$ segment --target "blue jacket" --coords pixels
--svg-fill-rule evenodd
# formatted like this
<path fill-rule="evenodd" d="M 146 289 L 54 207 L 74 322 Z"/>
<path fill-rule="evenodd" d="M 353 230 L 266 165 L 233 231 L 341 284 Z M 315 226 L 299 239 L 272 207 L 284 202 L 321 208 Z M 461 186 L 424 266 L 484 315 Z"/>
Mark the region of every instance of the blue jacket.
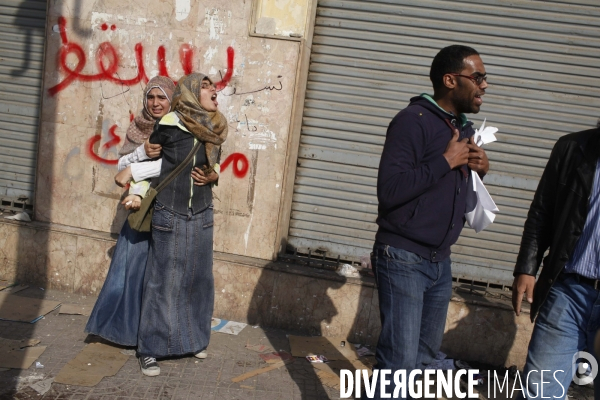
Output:
<path fill-rule="evenodd" d="M 377 223 L 379 227 L 376 236 L 376 240 L 387 245 L 413 252 L 430 261 L 441 261 L 450 255 L 450 246 L 456 242 L 464 224 L 468 196 L 474 196 L 470 179 L 470 171 L 467 166 L 451 170 L 443 154 L 452 136 L 451 124 L 459 130 L 461 140 L 474 134 L 472 124 L 463 114 L 458 117 L 443 110 L 427 95 L 411 98 L 410 105 L 395 116 L 389 125 L 379 168 L 377 184 L 377 193 L 379 202 Z"/>

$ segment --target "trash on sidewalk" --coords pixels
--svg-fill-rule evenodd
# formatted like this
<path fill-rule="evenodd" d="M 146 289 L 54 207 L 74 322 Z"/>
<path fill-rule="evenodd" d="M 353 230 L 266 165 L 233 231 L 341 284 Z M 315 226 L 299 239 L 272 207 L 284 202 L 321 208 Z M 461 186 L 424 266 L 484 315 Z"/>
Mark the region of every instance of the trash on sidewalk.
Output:
<path fill-rule="evenodd" d="M 436 358 L 425 368 L 431 370 L 456 370 L 454 359 L 447 359 L 445 353 L 439 351 L 436 356 Z"/>
<path fill-rule="evenodd" d="M 90 311 L 89 307 L 85 306 L 82 306 L 74 304 L 61 304 L 59 312 L 59 314 L 77 315 L 90 316 L 91 311 Z"/>
<path fill-rule="evenodd" d="M 359 278 L 360 276 L 358 269 L 353 266 L 349 264 L 341 264 L 337 271 L 337 274 L 346 277 L 350 277 Z"/>
<path fill-rule="evenodd" d="M 0 367 L 3 368 L 28 369 L 39 357 L 46 349 L 46 346 L 32 347 L 41 342 L 37 339 L 9 340 L 11 339 L 0 338 Z"/>
<path fill-rule="evenodd" d="M 285 351 L 281 351 L 279 352 L 275 352 L 264 354 L 259 354 L 260 358 L 264 361 L 268 363 L 275 363 L 281 361 L 285 361 L 292 360 L 293 358 L 291 354 Z"/>
<path fill-rule="evenodd" d="M 35 368 L 38 369 L 43 369 L 44 367 L 44 365 L 37 361 L 35 363 Z"/>
<path fill-rule="evenodd" d="M 51 387 L 51 385 L 54 380 L 54 378 L 50 378 L 45 380 L 39 381 L 28 386 L 32 388 L 41 395 L 43 395 L 47 392 L 48 392 Z"/>
<path fill-rule="evenodd" d="M 326 363 L 329 361 L 325 356 L 321 355 L 312 355 L 310 356 L 306 356 L 306 358 L 309 362 L 314 363 Z"/>
<path fill-rule="evenodd" d="M 457 370 L 458 369 L 464 369 L 468 370 L 471 369 L 471 366 L 467 363 L 465 361 L 459 360 L 454 360 L 454 364 Z"/>
<path fill-rule="evenodd" d="M 477 385 L 483 385 L 485 380 L 483 375 L 481 374 L 474 374 L 473 378 L 477 383 Z"/>
<path fill-rule="evenodd" d="M 247 324 L 239 322 L 230 321 L 222 319 L 216 318 L 212 318 L 211 323 L 211 330 L 222 333 L 237 335 L 247 326 Z"/>
<path fill-rule="evenodd" d="M 26 297 L 14 295 L 10 293 L 0 292 L 0 319 L 4 320 L 24 322 L 34 323 L 43 318 L 43 316 L 56 309 L 61 303 L 56 301 L 46 300 Z"/>
<path fill-rule="evenodd" d="M 354 346 L 349 346 L 345 345 L 349 341 L 344 337 L 309 337 L 289 335 L 288 337 L 292 355 L 295 357 L 305 357 L 311 355 L 323 355 L 329 360 L 348 360 L 350 361 L 358 359 L 359 357 Z M 344 346 L 340 345 L 344 342 Z"/>
<path fill-rule="evenodd" d="M 269 346 L 261 344 L 253 345 L 251 345 L 248 341 L 245 346 L 245 348 L 259 353 L 263 353 L 272 352 L 273 348 Z"/>
<path fill-rule="evenodd" d="M 375 355 L 372 351 L 367 348 L 368 347 L 362 346 L 364 347 L 357 348 L 356 351 L 357 353 L 360 357 L 373 356 Z"/>
<path fill-rule="evenodd" d="M 121 353 L 121 349 L 101 343 L 90 343 L 73 359 L 63 367 L 55 378 L 55 382 L 70 385 L 86 386 L 89 387 L 97 385 L 104 377 L 115 375 L 123 366 L 129 357 Z"/>
<path fill-rule="evenodd" d="M 31 222 L 31 219 L 28 213 L 24 212 L 20 212 L 12 216 L 9 216 L 5 217 L 5 219 L 22 221 L 25 222 Z"/>
<path fill-rule="evenodd" d="M 287 364 L 291 363 L 295 360 L 293 359 L 285 361 L 282 361 L 269 365 L 265 367 L 253 370 L 246 373 L 238 376 L 231 379 L 232 382 L 237 383 L 255 376 L 261 374 L 277 369 Z"/>

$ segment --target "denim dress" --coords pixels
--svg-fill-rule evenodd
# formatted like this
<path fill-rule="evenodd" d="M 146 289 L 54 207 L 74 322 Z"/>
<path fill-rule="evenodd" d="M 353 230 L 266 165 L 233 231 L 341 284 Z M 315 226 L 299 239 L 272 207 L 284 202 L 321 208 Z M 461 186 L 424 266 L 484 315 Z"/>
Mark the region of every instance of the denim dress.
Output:
<path fill-rule="evenodd" d="M 146 265 L 150 243 L 150 232 L 138 232 L 130 228 L 129 224 L 126 220 L 119 236 L 111 262 L 108 274 L 84 331 L 99 336 L 114 343 L 126 346 L 137 346 L 137 341 L 141 309 L 142 291 Z"/>
<path fill-rule="evenodd" d="M 213 230 L 214 218 L 211 186 L 194 186 L 190 174 L 193 166 L 202 167 L 207 163 L 204 145 L 202 145 L 190 165 L 157 195 L 152 222 L 152 235 L 145 275 L 138 343 L 138 355 L 159 358 L 195 354 L 208 347 L 211 331 L 211 320 L 214 303 L 213 253 Z M 194 137 L 179 126 L 164 126 L 165 117 L 151 137 L 149 142 L 162 144 L 163 159 L 159 181 L 163 180 L 189 153 L 195 143 Z"/>

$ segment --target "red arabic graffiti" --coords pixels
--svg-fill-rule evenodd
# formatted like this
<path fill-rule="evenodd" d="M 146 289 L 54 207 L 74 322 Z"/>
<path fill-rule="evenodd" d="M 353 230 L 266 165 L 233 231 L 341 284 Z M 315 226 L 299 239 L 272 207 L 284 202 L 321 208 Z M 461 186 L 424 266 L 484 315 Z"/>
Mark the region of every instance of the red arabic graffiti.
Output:
<path fill-rule="evenodd" d="M 118 159 L 107 159 L 103 158 L 99 155 L 94 152 L 94 145 L 102 139 L 102 135 L 98 134 L 88 140 L 87 145 L 87 152 L 90 157 L 96 161 L 104 164 L 111 165 L 118 165 Z M 121 139 L 115 132 L 117 125 L 112 125 L 108 131 L 109 136 L 110 140 L 103 145 L 101 149 L 105 152 L 107 151 L 112 147 L 117 145 L 120 143 Z M 100 155 L 103 153 L 99 151 Z"/>
<path fill-rule="evenodd" d="M 118 76 L 119 58 L 115 48 L 110 42 L 104 42 L 100 44 L 96 53 L 96 64 L 99 72 L 95 74 L 86 74 L 82 73 L 87 61 L 85 53 L 80 45 L 69 41 L 66 32 L 66 19 L 62 16 L 57 19 L 62 43 L 59 53 L 59 67 L 66 74 L 62 81 L 48 90 L 49 95 L 53 96 L 66 88 L 74 81 L 90 82 L 95 81 L 107 81 L 126 86 L 131 86 L 143 81 L 145 84 L 149 80 L 146 74 L 143 62 L 143 47 L 141 43 L 137 43 L 134 48 L 137 67 L 137 75 L 130 79 L 123 79 Z M 179 51 L 180 62 L 186 75 L 193 71 L 193 65 L 194 51 L 193 47 L 187 44 L 182 44 Z M 227 48 L 227 71 L 223 79 L 215 84 L 219 91 L 228 85 L 232 77 L 235 52 L 231 46 Z M 164 46 L 160 46 L 157 51 L 159 75 L 170 77 L 166 65 L 166 51 Z M 74 68 L 70 68 L 67 63 L 68 55 L 74 55 L 77 60 Z"/>
<path fill-rule="evenodd" d="M 240 153 L 233 153 L 227 157 L 221 165 L 221 171 L 225 171 L 230 164 L 232 164 L 234 176 L 238 178 L 242 178 L 246 176 L 249 168 L 249 164 L 248 160 L 244 154 Z"/>

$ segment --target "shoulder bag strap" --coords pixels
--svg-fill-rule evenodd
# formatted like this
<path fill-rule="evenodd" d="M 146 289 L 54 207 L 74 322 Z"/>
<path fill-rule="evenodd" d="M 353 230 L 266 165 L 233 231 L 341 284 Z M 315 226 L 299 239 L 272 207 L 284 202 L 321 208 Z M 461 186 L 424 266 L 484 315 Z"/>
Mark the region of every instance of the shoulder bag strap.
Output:
<path fill-rule="evenodd" d="M 165 187 L 178 175 L 180 174 L 183 169 L 185 169 L 188 164 L 198 151 L 202 144 L 199 140 L 198 142 L 191 151 L 183 161 L 183 162 L 176 167 L 176 169 L 171 172 L 155 189 L 158 194 L 161 190 Z"/>

